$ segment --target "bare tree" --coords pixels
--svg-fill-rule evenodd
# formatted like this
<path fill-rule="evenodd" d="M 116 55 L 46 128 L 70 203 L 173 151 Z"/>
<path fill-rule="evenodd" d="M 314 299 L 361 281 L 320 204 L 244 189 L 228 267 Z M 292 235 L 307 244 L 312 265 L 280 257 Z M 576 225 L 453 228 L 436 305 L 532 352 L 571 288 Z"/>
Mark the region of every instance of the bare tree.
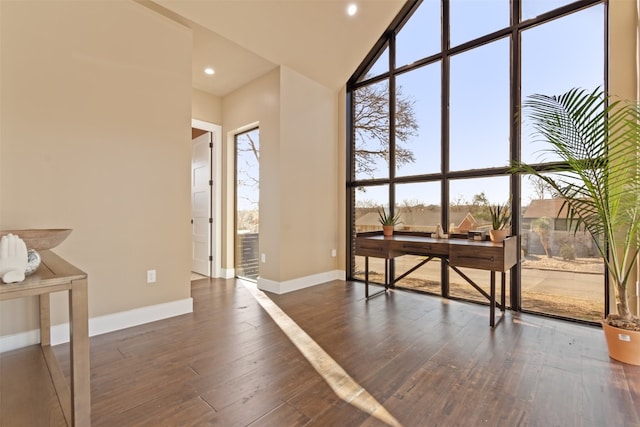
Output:
<path fill-rule="evenodd" d="M 237 151 L 237 163 L 236 167 L 237 173 L 237 186 L 246 190 L 238 192 L 238 197 L 244 200 L 251 205 L 253 209 L 257 209 L 259 200 L 259 152 L 259 141 L 256 141 L 252 132 L 247 132 L 239 135 L 236 147 Z"/>
<path fill-rule="evenodd" d="M 555 192 L 551 186 L 545 181 L 541 178 L 536 176 L 530 175 L 528 179 L 536 199 L 545 199 L 546 196 L 553 197 Z"/>
<path fill-rule="evenodd" d="M 464 195 L 458 195 L 452 198 L 451 197 L 450 205 L 453 207 L 463 207 L 467 205 L 468 205 L 468 201 L 465 199 Z"/>
<path fill-rule="evenodd" d="M 389 164 L 390 156 L 390 127 L 388 82 L 363 86 L 354 92 L 354 120 L 353 124 L 355 133 L 355 172 L 373 177 L 376 170 L 376 163 L 381 160 Z M 418 123 L 416 119 L 414 109 L 415 101 L 402 93 L 402 89 L 399 85 L 396 89 L 395 118 L 395 158 L 397 166 L 415 162 L 414 153 L 405 146 L 411 139 L 418 136 Z"/>
<path fill-rule="evenodd" d="M 474 195 L 472 201 L 472 205 L 476 207 L 481 206 L 487 206 L 490 204 L 488 199 L 484 191 L 482 192 Z"/>
<path fill-rule="evenodd" d="M 356 208 L 361 209 L 375 209 L 380 207 L 380 202 L 370 199 L 360 199 L 356 201 Z"/>

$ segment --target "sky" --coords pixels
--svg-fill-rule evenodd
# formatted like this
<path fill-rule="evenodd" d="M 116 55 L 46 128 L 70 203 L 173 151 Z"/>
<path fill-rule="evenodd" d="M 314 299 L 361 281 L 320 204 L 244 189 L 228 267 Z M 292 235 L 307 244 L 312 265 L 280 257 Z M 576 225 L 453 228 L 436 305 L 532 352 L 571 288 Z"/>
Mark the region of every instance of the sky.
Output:
<path fill-rule="evenodd" d="M 506 166 L 509 162 L 509 39 L 503 39 L 451 57 L 450 143 L 451 149 L 450 170 L 460 170 Z M 604 6 L 600 4 L 546 24 L 529 29 L 522 34 L 522 97 L 537 93 L 557 95 L 577 86 L 592 90 L 603 84 L 604 54 Z M 440 63 L 398 76 L 397 83 L 415 102 L 415 111 L 419 124 L 419 137 L 405 145 L 414 152 L 417 162 L 402 167 L 396 172 L 400 176 L 440 172 Z M 509 17 L 508 0 L 463 0 L 451 2 L 451 42 L 453 46 L 507 26 Z M 397 37 L 397 65 L 406 64 L 439 51 L 440 2 L 426 0 Z M 451 199 L 463 198 L 470 201 L 475 194 L 484 192 L 492 203 L 503 203 L 509 194 L 508 179 L 500 177 L 451 182 Z M 439 186 L 406 185 L 397 189 L 396 201 L 401 205 L 404 195 L 427 204 L 440 204 Z M 566 0 L 522 0 L 523 17 L 527 18 L 571 2 Z M 531 130 L 524 122 L 522 134 L 522 159 L 527 162 L 538 162 L 540 151 L 544 146 L 531 140 Z M 360 199 L 386 200 L 388 194 L 383 187 L 356 196 Z M 523 183 L 523 205 L 534 197 L 526 179 Z M 374 75 L 383 72 L 386 59 L 384 54 L 371 71 Z M 380 170 L 386 170 L 386 165 L 380 163 Z"/>
<path fill-rule="evenodd" d="M 260 142 L 259 133 L 259 129 L 254 129 L 236 136 L 236 150 L 237 154 L 236 165 L 236 170 L 237 190 L 236 195 L 237 211 L 244 211 L 257 210 L 259 203 L 259 160 L 252 151 L 250 141 L 254 143 L 259 152 Z"/>

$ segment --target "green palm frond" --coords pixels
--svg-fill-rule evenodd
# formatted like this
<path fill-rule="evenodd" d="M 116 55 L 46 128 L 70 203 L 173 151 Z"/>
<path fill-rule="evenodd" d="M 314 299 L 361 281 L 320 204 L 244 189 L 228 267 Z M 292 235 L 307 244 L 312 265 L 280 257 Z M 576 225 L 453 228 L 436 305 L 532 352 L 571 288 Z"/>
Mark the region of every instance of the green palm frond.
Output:
<path fill-rule="evenodd" d="M 590 92 L 581 89 L 573 89 L 561 96 L 531 95 L 523 104 L 523 116 L 533 124 L 535 132 L 548 146 L 541 155 L 552 155 L 553 162 L 543 167 L 516 162 L 512 166 L 512 171 L 535 175 L 549 185 L 563 198 L 570 226 L 574 233 L 583 227 L 593 236 L 595 244 L 616 284 L 618 296 L 619 311 L 626 309 L 626 288 L 628 279 L 638 256 L 637 236 L 640 225 L 640 185 L 638 157 L 640 141 L 640 111 L 637 104 L 615 100 L 605 95 L 601 88 Z"/>

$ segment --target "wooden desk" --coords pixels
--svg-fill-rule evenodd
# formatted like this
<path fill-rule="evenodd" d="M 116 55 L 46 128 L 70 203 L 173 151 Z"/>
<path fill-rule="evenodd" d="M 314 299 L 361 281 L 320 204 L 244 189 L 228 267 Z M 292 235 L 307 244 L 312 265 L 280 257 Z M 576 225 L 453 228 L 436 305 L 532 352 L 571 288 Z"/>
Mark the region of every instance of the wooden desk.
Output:
<path fill-rule="evenodd" d="M 489 300 L 490 310 L 490 326 L 495 327 L 495 309 L 496 305 L 504 314 L 505 306 L 505 278 L 506 272 L 517 263 L 517 237 L 509 237 L 502 243 L 496 243 L 489 241 L 479 241 L 457 238 L 437 239 L 420 235 L 397 232 L 391 237 L 385 237 L 378 233 L 368 233 L 356 235 L 356 255 L 365 256 L 365 295 L 368 299 L 383 293 L 394 286 L 394 282 L 403 278 L 435 257 L 443 259 L 447 264 L 485 297 Z M 368 263 L 369 257 L 385 258 L 385 281 L 383 290 L 369 296 Z M 415 267 L 396 279 L 392 277 L 388 279 L 389 273 L 388 264 L 391 259 L 408 254 L 427 257 Z M 458 268 L 467 267 L 491 271 L 490 290 L 489 295 Z M 501 272 L 501 304 L 496 303 L 495 292 L 495 272 Z"/>
<path fill-rule="evenodd" d="M 55 254 L 49 251 L 40 251 L 42 262 L 37 271 L 21 283 L 0 284 L 0 301 L 32 296 L 39 296 L 40 324 L 40 338 L 41 348 L 68 424 L 77 427 L 91 426 L 90 408 L 90 368 L 89 353 L 87 275 Z M 50 343 L 50 293 L 68 290 L 69 298 L 69 318 L 70 326 L 71 386 L 70 391 L 66 380 L 58 364 Z"/>

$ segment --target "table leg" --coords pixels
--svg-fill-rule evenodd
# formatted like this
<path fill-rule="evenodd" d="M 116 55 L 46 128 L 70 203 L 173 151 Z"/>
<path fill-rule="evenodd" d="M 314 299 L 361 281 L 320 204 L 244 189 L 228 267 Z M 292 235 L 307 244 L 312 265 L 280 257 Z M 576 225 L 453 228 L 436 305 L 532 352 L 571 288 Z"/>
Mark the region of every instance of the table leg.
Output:
<path fill-rule="evenodd" d="M 495 322 L 495 272 L 491 270 L 490 292 L 490 326 L 494 328 Z"/>
<path fill-rule="evenodd" d="M 51 333 L 50 326 L 50 296 L 48 293 L 39 295 L 39 312 L 40 334 L 40 342 L 41 346 L 45 346 L 50 345 L 50 337 Z"/>
<path fill-rule="evenodd" d="M 88 301 L 87 280 L 83 279 L 72 282 L 72 287 L 69 293 L 70 329 L 71 363 L 71 379 L 72 423 L 74 427 L 90 426 L 91 422 L 90 380 L 89 342 L 88 333 Z"/>
<path fill-rule="evenodd" d="M 369 297 L 369 257 L 365 255 L 365 298 L 368 299 Z"/>
<path fill-rule="evenodd" d="M 384 287 L 385 292 L 389 287 L 389 276 L 388 278 L 389 270 L 389 260 L 385 258 L 384 265 L 385 263 L 385 270 Z"/>
<path fill-rule="evenodd" d="M 501 311 L 504 313 L 506 309 L 506 303 L 505 290 L 506 274 L 505 272 L 501 272 L 501 279 L 502 283 L 501 290 Z"/>

